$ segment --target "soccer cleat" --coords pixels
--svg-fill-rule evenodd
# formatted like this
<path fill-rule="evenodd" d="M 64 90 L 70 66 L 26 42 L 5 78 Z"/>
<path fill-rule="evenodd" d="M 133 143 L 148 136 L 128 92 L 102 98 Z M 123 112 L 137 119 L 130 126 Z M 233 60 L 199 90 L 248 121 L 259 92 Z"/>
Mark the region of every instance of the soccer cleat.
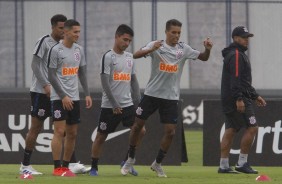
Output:
<path fill-rule="evenodd" d="M 236 171 L 248 174 L 258 174 L 258 171 L 251 168 L 251 167 L 248 163 L 247 161 L 243 166 L 238 166 L 240 165 L 236 164 L 235 169 Z"/>
<path fill-rule="evenodd" d="M 151 166 L 151 170 L 155 171 L 156 172 L 158 177 L 165 177 L 166 179 L 167 176 L 164 172 L 161 166 L 162 165 L 155 162 L 157 161 L 154 161 Z"/>
<path fill-rule="evenodd" d="M 20 172 L 18 173 L 23 174 L 38 175 L 42 175 L 42 173 L 37 171 L 37 170 L 34 169 L 31 165 L 25 166 L 21 163 Z"/>
<path fill-rule="evenodd" d="M 225 169 L 220 168 L 218 169 L 218 173 L 223 174 L 240 174 L 238 172 L 233 170 L 233 169 L 229 167 L 230 168 L 223 168 Z"/>
<path fill-rule="evenodd" d="M 127 175 L 133 167 L 134 163 L 135 163 L 135 159 L 133 159 L 129 157 L 122 167 L 121 170 L 121 174 L 123 175 Z"/>
<path fill-rule="evenodd" d="M 74 177 L 76 176 L 73 172 L 68 169 L 70 168 L 64 167 L 60 167 L 55 169 L 54 168 L 53 175 L 55 176 L 70 177 Z"/>
<path fill-rule="evenodd" d="M 138 172 L 135 170 L 133 166 L 129 169 L 129 173 L 134 176 L 138 176 Z M 121 165 L 121 169 L 125 163 L 125 161 L 122 161 L 120 165 Z"/>
<path fill-rule="evenodd" d="M 91 168 L 90 172 L 89 173 L 90 176 L 98 176 L 98 172 L 95 168 Z"/>
<path fill-rule="evenodd" d="M 91 167 L 85 167 L 85 166 L 84 164 L 80 164 L 80 162 L 76 162 L 78 163 L 71 163 L 69 164 L 69 168 L 73 173 L 78 174 L 82 174 L 86 173 L 90 171 Z"/>

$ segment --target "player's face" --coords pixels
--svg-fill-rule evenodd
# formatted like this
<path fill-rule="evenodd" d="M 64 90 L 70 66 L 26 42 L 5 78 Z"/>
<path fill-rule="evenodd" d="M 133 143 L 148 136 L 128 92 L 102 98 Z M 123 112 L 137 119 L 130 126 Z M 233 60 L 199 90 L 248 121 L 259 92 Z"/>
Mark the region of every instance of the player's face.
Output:
<path fill-rule="evenodd" d="M 234 41 L 240 45 L 245 46 L 243 47 L 248 47 L 249 41 L 249 37 L 243 37 L 235 36 L 234 39 Z"/>
<path fill-rule="evenodd" d="M 124 34 L 122 35 L 117 35 L 116 38 L 116 42 L 117 48 L 121 51 L 125 51 L 131 42 L 132 40 L 132 36 L 128 34 Z"/>
<path fill-rule="evenodd" d="M 63 39 L 64 33 L 64 22 L 59 22 L 54 26 L 53 25 L 52 30 L 53 34 L 57 40 L 59 40 Z"/>
<path fill-rule="evenodd" d="M 165 31 L 166 35 L 166 43 L 171 46 L 175 46 L 178 42 L 181 34 L 181 27 L 177 26 L 170 26 L 169 30 L 167 30 Z"/>
<path fill-rule="evenodd" d="M 66 35 L 63 35 L 67 38 L 66 39 L 73 43 L 77 42 L 79 38 L 80 34 L 80 26 L 72 26 L 72 28 L 70 29 L 65 29 L 64 34 Z"/>

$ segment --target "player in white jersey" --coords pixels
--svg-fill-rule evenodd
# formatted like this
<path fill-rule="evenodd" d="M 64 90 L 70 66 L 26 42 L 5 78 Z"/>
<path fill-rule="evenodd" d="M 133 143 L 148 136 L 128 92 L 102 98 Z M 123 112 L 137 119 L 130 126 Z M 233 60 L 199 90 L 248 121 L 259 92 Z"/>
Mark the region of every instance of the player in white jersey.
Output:
<path fill-rule="evenodd" d="M 159 40 L 151 42 L 134 54 L 134 58 L 140 58 L 148 55 L 152 57 L 151 68 L 151 75 L 145 90 L 144 96 L 141 101 L 136 111 L 136 119 L 130 133 L 130 140 L 129 157 L 124 166 L 122 167 L 121 172 L 125 176 L 134 163 L 135 159 L 135 149 L 138 139 L 138 135 L 144 125 L 148 117 L 159 108 L 160 119 L 164 126 L 164 134 L 161 143 L 160 148 L 155 160 L 151 165 L 151 169 L 157 173 L 158 177 L 167 177 L 162 168 L 161 163 L 165 156 L 170 146 L 175 133 L 178 114 L 178 104 L 180 89 L 180 79 L 185 61 L 188 59 L 198 59 L 204 61 L 208 60 L 212 46 L 212 43 L 208 37 L 204 42 L 205 51 L 202 53 L 193 49 L 188 45 L 179 41 L 182 23 L 175 19 L 166 21 L 166 41 L 159 41 Z"/>
<path fill-rule="evenodd" d="M 64 27 L 64 40 L 50 49 L 48 56 L 48 76 L 52 85 L 51 92 L 51 100 L 52 114 L 54 125 L 54 135 L 51 144 L 54 163 L 54 168 L 53 175 L 58 176 L 66 176 L 71 177 L 76 175 L 68 169 L 69 164 L 73 150 L 74 150 L 78 125 L 80 122 L 80 109 L 78 79 L 79 79 L 85 94 L 86 108 L 91 108 L 92 104 L 92 100 L 89 93 L 86 75 L 86 63 L 83 48 L 76 43 L 80 35 L 80 24 L 76 20 L 70 19 L 65 22 Z M 63 143 L 64 138 L 64 149 L 62 165 L 61 164 L 60 159 Z"/>
<path fill-rule="evenodd" d="M 31 101 L 31 114 L 32 118 L 31 122 L 31 126 L 26 136 L 25 142 L 26 146 L 24 152 L 23 160 L 20 169 L 20 174 L 31 174 L 35 175 L 42 174 L 31 167 L 30 162 L 31 157 L 38 135 L 42 129 L 44 120 L 51 115 L 50 94 L 50 84 L 48 80 L 47 61 L 47 54 L 50 48 L 59 42 L 63 37 L 63 31 L 64 23 L 67 19 L 64 15 L 58 14 L 52 17 L 51 20 L 52 31 L 51 34 L 43 36 L 37 42 L 33 54 L 32 62 L 31 66 L 33 71 L 32 82 L 30 89 Z"/>
<path fill-rule="evenodd" d="M 130 127 L 134 124 L 135 112 L 134 104 L 138 104 L 140 100 L 140 94 L 139 85 L 136 76 L 135 65 L 133 59 L 133 55 L 125 50 L 131 42 L 134 35 L 133 30 L 129 26 L 122 24 L 117 29 L 115 35 L 115 42 L 113 48 L 103 55 L 101 63 L 101 74 L 100 74 L 103 91 L 102 102 L 97 135 L 92 145 L 92 164 L 90 172 L 91 176 L 98 176 L 98 161 L 102 151 L 102 147 L 109 133 L 113 133 L 121 121 L 124 127 Z M 136 177 L 138 174 L 132 166 L 129 172 Z M 139 141 L 144 136 L 145 130 L 143 127 L 139 137 Z M 128 157 L 128 153 L 126 153 L 125 160 L 121 163 L 124 164 Z"/>

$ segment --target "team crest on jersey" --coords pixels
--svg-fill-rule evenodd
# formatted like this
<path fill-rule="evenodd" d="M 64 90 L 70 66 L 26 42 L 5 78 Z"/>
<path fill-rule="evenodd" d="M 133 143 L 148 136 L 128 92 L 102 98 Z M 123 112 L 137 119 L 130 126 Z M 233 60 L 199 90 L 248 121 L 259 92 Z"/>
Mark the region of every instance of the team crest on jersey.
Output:
<path fill-rule="evenodd" d="M 250 118 L 249 116 L 249 121 L 251 125 L 252 123 L 252 125 L 256 123 L 256 119 L 255 116 L 251 116 Z"/>
<path fill-rule="evenodd" d="M 77 62 L 79 62 L 81 57 L 79 52 L 75 52 L 74 55 L 74 60 Z"/>
<path fill-rule="evenodd" d="M 180 59 L 183 55 L 183 50 L 182 49 L 178 49 L 176 52 L 176 59 Z"/>
<path fill-rule="evenodd" d="M 43 109 L 39 109 L 38 114 L 38 116 L 42 116 L 41 117 L 45 115 L 45 110 Z"/>
<path fill-rule="evenodd" d="M 138 115 L 141 115 L 143 111 L 144 110 L 140 107 L 138 107 L 136 111 L 137 116 Z"/>
<path fill-rule="evenodd" d="M 58 119 L 59 118 L 62 116 L 61 113 L 61 111 L 59 110 L 55 110 L 54 113 L 54 117 Z"/>
<path fill-rule="evenodd" d="M 126 58 L 127 65 L 130 69 L 132 66 L 132 62 L 133 62 L 131 58 Z"/>
<path fill-rule="evenodd" d="M 100 125 L 100 129 L 102 130 L 106 130 L 107 128 L 107 124 L 105 122 L 101 122 Z"/>

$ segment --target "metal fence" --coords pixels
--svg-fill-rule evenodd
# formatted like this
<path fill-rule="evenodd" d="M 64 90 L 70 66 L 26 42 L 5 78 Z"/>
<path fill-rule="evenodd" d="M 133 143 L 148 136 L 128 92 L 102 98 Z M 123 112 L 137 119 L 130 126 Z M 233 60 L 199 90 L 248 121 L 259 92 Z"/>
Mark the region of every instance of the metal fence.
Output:
<path fill-rule="evenodd" d="M 280 58 L 279 53 L 273 53 L 273 48 L 282 47 L 280 43 L 275 43 L 276 38 L 281 41 L 282 21 L 275 22 L 281 15 L 282 1 L 220 0 L 196 0 L 176 1 L 146 0 L 142 1 L 128 0 L 113 1 L 91 0 L 40 1 L 30 0 L 0 0 L 0 88 L 29 88 L 32 72 L 30 66 L 34 44 L 40 36 L 50 33 L 51 29 L 49 18 L 56 13 L 61 13 L 78 20 L 82 26 L 82 34 L 79 42 L 85 49 L 88 66 L 89 85 L 91 89 L 101 89 L 99 78 L 100 68 L 100 59 L 104 52 L 111 48 L 114 40 L 114 32 L 117 26 L 122 23 L 131 25 L 135 32 L 135 37 L 129 51 L 133 52 L 153 39 L 164 39 L 164 28 L 166 20 L 176 18 L 183 22 L 181 39 L 196 49 L 203 50 L 202 42 L 207 36 L 211 37 L 215 44 L 211 54 L 210 60 L 206 63 L 190 61 L 185 69 L 181 83 L 182 88 L 189 89 L 220 89 L 222 61 L 221 50 L 231 42 L 231 31 L 237 25 L 246 25 L 255 35 L 255 41 L 251 43 L 249 51 L 251 62 L 255 62 L 254 67 L 254 83 L 262 89 L 281 89 L 282 85 L 273 81 L 273 77 L 282 79 L 282 74 L 279 74 Z M 139 83 L 143 89 L 148 79 L 150 71 L 149 63 L 140 61 L 137 65 Z M 270 28 L 259 22 L 263 14 L 267 25 L 275 25 L 275 28 Z M 267 65 L 263 58 L 268 58 L 272 66 Z M 270 29 L 272 35 L 265 35 L 269 32 L 265 29 Z M 271 40 L 271 36 L 277 37 Z"/>

